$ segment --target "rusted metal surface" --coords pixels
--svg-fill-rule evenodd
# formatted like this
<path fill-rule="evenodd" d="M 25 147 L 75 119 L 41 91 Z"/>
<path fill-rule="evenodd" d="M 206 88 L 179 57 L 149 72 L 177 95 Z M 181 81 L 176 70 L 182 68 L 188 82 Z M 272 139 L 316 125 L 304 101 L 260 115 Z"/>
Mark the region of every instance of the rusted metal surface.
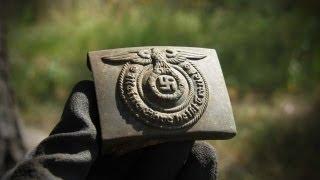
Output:
<path fill-rule="evenodd" d="M 163 141 L 178 140 L 229 139 L 236 135 L 236 128 L 233 116 L 231 105 L 216 51 L 212 49 L 184 47 L 160 46 L 141 47 L 114 49 L 88 52 L 88 63 L 93 73 L 97 97 L 104 152 L 110 151 L 110 147 L 116 147 L 120 144 L 151 144 Z"/>

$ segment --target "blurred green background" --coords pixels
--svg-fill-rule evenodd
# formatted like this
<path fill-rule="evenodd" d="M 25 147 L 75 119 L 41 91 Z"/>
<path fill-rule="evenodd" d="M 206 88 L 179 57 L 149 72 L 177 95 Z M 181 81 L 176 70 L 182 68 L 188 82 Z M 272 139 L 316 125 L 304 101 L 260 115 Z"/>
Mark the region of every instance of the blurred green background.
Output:
<path fill-rule="evenodd" d="M 232 140 L 211 142 L 218 151 L 219 159 L 219 179 L 316 179 L 320 177 L 320 145 L 318 132 L 320 127 L 319 117 L 320 95 L 320 7 L 316 0 L 254 0 L 219 0 L 215 1 L 205 0 L 168 0 L 164 1 L 142 0 L 128 0 L 122 1 L 108 0 L 73 0 L 65 1 L 33 0 L 24 2 L 17 1 L 13 6 L 15 10 L 15 17 L 10 21 L 8 35 L 9 57 L 11 65 L 11 82 L 16 94 L 17 102 L 25 125 L 48 133 L 59 119 L 65 101 L 73 85 L 78 81 L 92 78 L 86 66 L 86 55 L 88 51 L 120 47 L 158 45 L 196 46 L 216 49 L 221 63 L 232 103 L 238 131 L 238 135 Z"/>

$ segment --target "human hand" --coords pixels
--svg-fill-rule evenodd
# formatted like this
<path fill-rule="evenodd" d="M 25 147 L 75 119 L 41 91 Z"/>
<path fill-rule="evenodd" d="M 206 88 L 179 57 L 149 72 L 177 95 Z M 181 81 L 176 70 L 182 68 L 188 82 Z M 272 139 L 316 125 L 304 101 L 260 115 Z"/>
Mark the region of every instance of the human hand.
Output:
<path fill-rule="evenodd" d="M 7 174 L 4 179 L 118 179 L 161 180 L 196 180 L 215 180 L 217 177 L 217 167 L 215 150 L 208 144 L 203 142 L 186 141 L 182 142 L 169 142 L 147 147 L 142 149 L 136 150 L 120 156 L 114 155 L 103 155 L 99 152 L 101 140 L 98 119 L 99 121 L 94 85 L 93 81 L 82 81 L 75 86 L 66 104 L 60 121 L 47 138 L 42 141 L 26 158 Z"/>

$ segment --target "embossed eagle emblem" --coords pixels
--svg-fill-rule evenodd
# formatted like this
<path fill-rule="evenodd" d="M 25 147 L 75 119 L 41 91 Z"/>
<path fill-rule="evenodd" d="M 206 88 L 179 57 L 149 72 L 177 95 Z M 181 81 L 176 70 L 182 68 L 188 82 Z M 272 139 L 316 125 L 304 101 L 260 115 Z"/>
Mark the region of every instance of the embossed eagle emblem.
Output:
<path fill-rule="evenodd" d="M 145 65 L 153 63 L 154 65 L 158 63 L 165 62 L 173 64 L 178 64 L 183 62 L 187 60 L 198 60 L 202 59 L 206 57 L 206 55 L 199 53 L 181 50 L 177 50 L 169 49 L 162 50 L 157 48 L 152 48 L 150 49 L 144 49 L 137 51 L 131 51 L 119 54 L 116 54 L 102 57 L 102 60 L 108 61 L 125 62 L 130 61 L 131 63 L 135 63 L 143 65 Z"/>

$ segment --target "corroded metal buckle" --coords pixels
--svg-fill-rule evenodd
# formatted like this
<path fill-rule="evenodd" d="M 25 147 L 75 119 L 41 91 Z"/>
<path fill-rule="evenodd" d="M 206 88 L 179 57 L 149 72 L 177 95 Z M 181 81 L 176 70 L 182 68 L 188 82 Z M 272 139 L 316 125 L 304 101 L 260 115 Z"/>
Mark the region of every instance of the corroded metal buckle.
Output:
<path fill-rule="evenodd" d="M 116 147 L 132 145 L 143 144 L 148 144 L 160 141 L 179 140 L 212 139 L 226 139 L 231 138 L 237 133 L 229 98 L 220 65 L 215 50 L 202 48 L 159 46 L 151 47 L 138 47 L 114 49 L 88 52 L 88 61 L 94 77 L 101 128 L 103 152 L 109 152 Z"/>

